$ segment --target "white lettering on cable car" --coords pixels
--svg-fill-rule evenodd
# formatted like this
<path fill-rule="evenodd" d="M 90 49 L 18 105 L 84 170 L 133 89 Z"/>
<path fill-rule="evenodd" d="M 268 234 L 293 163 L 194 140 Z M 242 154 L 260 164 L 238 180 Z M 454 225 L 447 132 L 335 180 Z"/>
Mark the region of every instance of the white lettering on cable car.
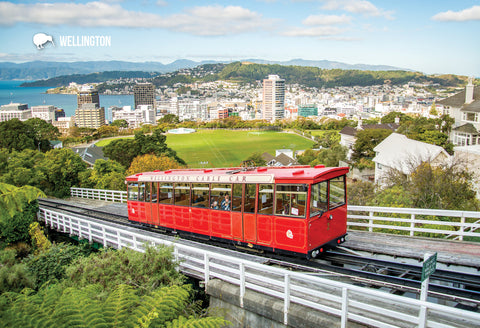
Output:
<path fill-rule="evenodd" d="M 141 175 L 137 178 L 139 182 L 167 182 L 206 183 L 274 183 L 274 176 L 269 174 L 261 175 L 193 175 L 165 175 Z"/>

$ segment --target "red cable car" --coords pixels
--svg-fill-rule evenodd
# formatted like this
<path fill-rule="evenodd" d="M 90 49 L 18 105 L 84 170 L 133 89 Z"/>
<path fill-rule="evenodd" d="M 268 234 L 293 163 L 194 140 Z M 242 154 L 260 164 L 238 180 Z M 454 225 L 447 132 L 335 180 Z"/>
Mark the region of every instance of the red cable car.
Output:
<path fill-rule="evenodd" d="M 300 166 L 286 167 L 231 168 L 205 169 L 182 169 L 141 173 L 126 178 L 128 190 L 128 206 L 129 220 L 175 232 L 193 234 L 199 237 L 230 242 L 236 245 L 282 253 L 299 254 L 308 258 L 314 257 L 328 248 L 336 246 L 345 240 L 347 222 L 346 175 L 349 171 L 349 167 Z"/>

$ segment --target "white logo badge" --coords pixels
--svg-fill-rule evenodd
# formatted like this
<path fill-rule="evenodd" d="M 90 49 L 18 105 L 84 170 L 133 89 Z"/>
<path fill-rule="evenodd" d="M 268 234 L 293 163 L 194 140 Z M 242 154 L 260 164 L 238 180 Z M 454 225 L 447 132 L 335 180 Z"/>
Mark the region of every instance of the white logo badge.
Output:
<path fill-rule="evenodd" d="M 287 238 L 292 239 L 293 239 L 293 232 L 291 230 L 287 230 L 286 234 Z"/>
<path fill-rule="evenodd" d="M 54 47 L 55 45 L 53 41 L 53 37 L 44 33 L 38 33 L 33 36 L 33 42 L 37 48 L 38 49 L 40 50 L 44 48 L 44 46 L 47 42 L 51 42 Z"/>

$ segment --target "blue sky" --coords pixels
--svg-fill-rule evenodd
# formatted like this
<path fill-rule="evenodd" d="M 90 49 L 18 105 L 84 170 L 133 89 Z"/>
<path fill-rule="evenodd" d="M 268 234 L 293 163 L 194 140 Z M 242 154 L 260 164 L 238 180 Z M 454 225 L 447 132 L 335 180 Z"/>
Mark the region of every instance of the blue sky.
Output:
<path fill-rule="evenodd" d="M 283 61 L 298 58 L 314 60 L 329 60 L 355 64 L 381 64 L 417 70 L 426 73 L 447 73 L 480 76 L 480 1 L 406 0 L 369 1 L 363 0 L 274 0 L 214 1 L 164 0 L 118 1 L 114 0 L 94 1 L 48 1 L 30 1 L 0 2 L 0 61 L 22 62 L 36 60 L 73 61 L 95 60 L 156 61 L 168 63 L 177 59 L 206 60 L 234 60 L 252 58 Z M 109 36 L 112 45 L 106 47 L 68 47 L 58 44 L 62 36 Z M 31 38 L 40 32 L 53 36 L 55 45 L 46 44 L 44 49 L 38 51 Z"/>

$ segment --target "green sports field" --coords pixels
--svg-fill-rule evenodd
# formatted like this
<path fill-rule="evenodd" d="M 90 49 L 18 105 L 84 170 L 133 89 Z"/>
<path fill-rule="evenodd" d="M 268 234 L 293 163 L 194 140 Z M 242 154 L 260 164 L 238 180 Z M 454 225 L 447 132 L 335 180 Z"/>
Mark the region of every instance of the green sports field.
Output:
<path fill-rule="evenodd" d="M 255 152 L 263 153 L 268 152 L 275 156 L 275 149 L 283 149 L 302 150 L 310 148 L 314 142 L 294 134 L 270 131 L 239 131 L 218 129 L 220 130 L 200 130 L 191 134 L 167 134 L 167 145 L 176 151 L 179 156 L 186 161 L 189 167 L 222 167 L 237 166 L 250 155 Z M 104 146 L 115 139 L 108 139 L 98 142 L 96 146 Z"/>
<path fill-rule="evenodd" d="M 167 134 L 167 143 L 170 148 L 174 149 L 181 158 L 185 160 L 190 167 L 222 167 L 237 166 L 250 155 L 255 152 L 268 152 L 275 156 L 275 149 L 285 149 L 302 150 L 310 148 L 314 142 L 294 134 L 269 131 L 245 131 L 223 130 L 201 130 L 194 133 L 178 135 L 172 134 Z"/>

